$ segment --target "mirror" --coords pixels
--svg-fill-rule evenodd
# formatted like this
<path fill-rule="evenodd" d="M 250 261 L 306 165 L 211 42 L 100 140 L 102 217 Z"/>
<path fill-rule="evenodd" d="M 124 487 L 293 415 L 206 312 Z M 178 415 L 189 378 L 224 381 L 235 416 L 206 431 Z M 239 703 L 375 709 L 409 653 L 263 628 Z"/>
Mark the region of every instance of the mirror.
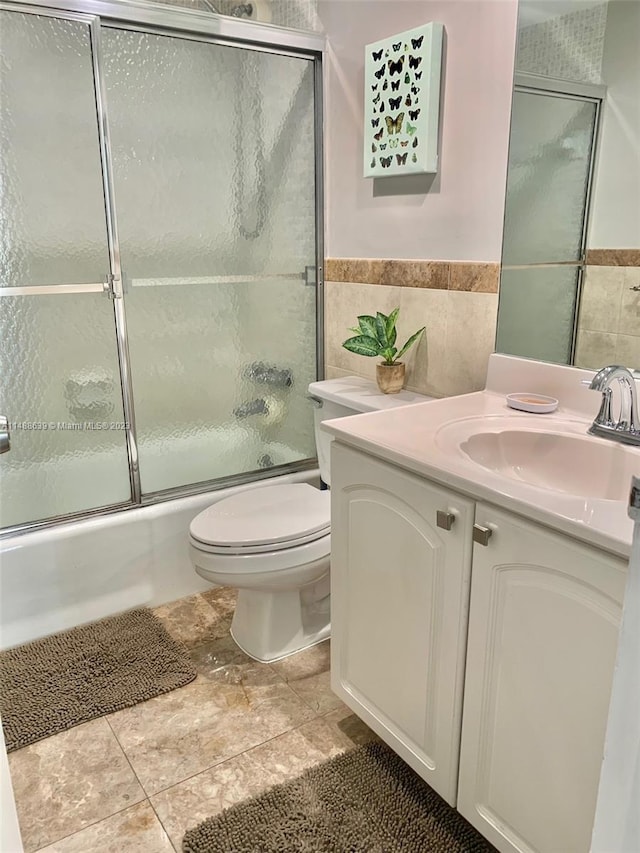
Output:
<path fill-rule="evenodd" d="M 496 351 L 593 369 L 617 362 L 640 371 L 640 0 L 520 0 L 507 188 Z"/>

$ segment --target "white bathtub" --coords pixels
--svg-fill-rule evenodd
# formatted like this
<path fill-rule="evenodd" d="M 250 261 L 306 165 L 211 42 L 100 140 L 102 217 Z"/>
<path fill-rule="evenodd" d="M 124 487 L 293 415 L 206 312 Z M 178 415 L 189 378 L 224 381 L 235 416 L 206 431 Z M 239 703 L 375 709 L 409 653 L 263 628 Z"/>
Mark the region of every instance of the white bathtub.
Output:
<path fill-rule="evenodd" d="M 318 471 L 305 471 L 300 473 L 134 509 L 11 537 L 0 542 L 0 647 L 6 648 L 140 605 L 155 606 L 211 587 L 195 573 L 190 563 L 187 548 L 187 531 L 192 518 L 209 505 L 238 491 L 281 482 L 317 482 Z"/>

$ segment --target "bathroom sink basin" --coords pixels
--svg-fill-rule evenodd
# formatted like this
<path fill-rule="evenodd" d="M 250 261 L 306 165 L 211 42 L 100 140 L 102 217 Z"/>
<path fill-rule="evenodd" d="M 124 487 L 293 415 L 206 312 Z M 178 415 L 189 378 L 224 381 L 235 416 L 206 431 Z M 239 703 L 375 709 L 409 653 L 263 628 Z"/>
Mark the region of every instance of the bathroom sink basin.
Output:
<path fill-rule="evenodd" d="M 542 489 L 592 499 L 622 501 L 627 499 L 631 475 L 640 473 L 640 452 L 616 443 L 569 432 L 546 431 L 507 427 L 473 432 L 458 442 L 459 450 L 472 462 L 491 472 Z"/>

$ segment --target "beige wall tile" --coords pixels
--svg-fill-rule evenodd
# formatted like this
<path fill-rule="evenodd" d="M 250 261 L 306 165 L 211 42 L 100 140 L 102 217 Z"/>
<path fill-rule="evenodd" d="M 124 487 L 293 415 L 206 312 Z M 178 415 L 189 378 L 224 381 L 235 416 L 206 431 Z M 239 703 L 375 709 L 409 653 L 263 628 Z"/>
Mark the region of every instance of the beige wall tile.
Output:
<path fill-rule="evenodd" d="M 349 376 L 354 375 L 355 371 L 353 371 L 337 368 L 330 365 L 325 365 L 325 379 L 343 378 Z"/>
<path fill-rule="evenodd" d="M 499 288 L 500 264 L 462 263 L 450 263 L 450 289 L 457 291 L 497 293 Z"/>
<path fill-rule="evenodd" d="M 349 283 L 363 283 L 379 285 L 414 287 L 438 289 L 449 289 L 449 262 L 421 260 L 380 259 L 344 258 L 328 258 L 325 262 L 325 280 Z"/>
<path fill-rule="evenodd" d="M 618 249 L 587 249 L 587 263 L 595 265 L 620 266 L 629 267 L 640 267 L 640 249 L 622 248 Z"/>
<path fill-rule="evenodd" d="M 342 342 L 353 334 L 348 329 L 356 324 L 358 315 L 365 314 L 375 314 L 377 310 L 387 314 L 400 304 L 400 289 L 379 285 L 327 282 L 325 286 L 325 364 L 359 375 L 374 379 L 376 359 L 356 355 L 342 348 Z"/>
<path fill-rule="evenodd" d="M 144 793 L 121 749 L 106 719 L 100 718 L 53 736 L 12 753 L 9 757 L 12 780 L 24 846 L 28 853 L 82 829 L 144 799 Z"/>
<path fill-rule="evenodd" d="M 498 302 L 498 295 L 485 293 L 464 293 L 450 291 L 448 295 L 447 326 L 443 388 L 443 395 L 454 395 L 467 393 L 483 389 L 485 385 L 489 355 L 495 350 L 495 340 Z"/>
<path fill-rule="evenodd" d="M 89 851 L 101 851 L 101 853 L 120 853 L 125 850 L 129 853 L 174 853 L 174 848 L 150 804 L 146 802 L 134 806 L 114 815 L 47 847 L 42 849 L 40 853 L 89 853 Z"/>
<path fill-rule="evenodd" d="M 640 288 L 640 268 L 626 268 L 624 272 L 624 281 L 622 287 L 620 317 L 618 329 L 619 333 L 626 335 L 631 335 L 640 336 L 640 290 L 633 290 L 634 287 Z"/>
<path fill-rule="evenodd" d="M 443 291 L 435 289 L 406 287 L 398 288 L 374 285 L 329 282 L 326 290 L 325 327 L 325 347 L 327 367 L 375 380 L 376 359 L 357 356 L 343 349 L 341 345 L 348 335 L 348 328 L 361 313 L 373 313 L 377 310 L 387 313 L 399 304 L 398 339 L 401 343 L 421 326 L 426 326 L 426 335 L 407 353 L 407 387 L 416 392 L 438 397 L 464 393 L 484 387 L 488 357 L 494 349 L 498 298 L 496 293 Z"/>
<path fill-rule="evenodd" d="M 407 373 L 406 388 L 431 396 L 444 396 L 445 349 L 448 299 L 447 291 L 404 288 L 401 293 L 400 312 L 398 323 L 398 339 L 402 343 L 414 332 L 422 326 L 426 327 L 425 335 L 409 351 L 403 359 L 407 365 Z"/>
<path fill-rule="evenodd" d="M 619 267 L 592 266 L 587 268 L 584 281 L 580 305 L 579 328 L 594 331 L 617 333 L 620 317 L 620 309 L 625 273 L 625 268 Z"/>
<path fill-rule="evenodd" d="M 625 335 L 621 334 L 617 336 L 616 355 L 615 361 L 619 363 L 635 370 L 640 370 L 640 336 L 634 335 Z"/>
<path fill-rule="evenodd" d="M 603 332 L 579 330 L 576 345 L 576 350 L 574 362 L 575 366 L 587 369 L 597 369 L 614 362 L 617 344 L 617 335 Z"/>

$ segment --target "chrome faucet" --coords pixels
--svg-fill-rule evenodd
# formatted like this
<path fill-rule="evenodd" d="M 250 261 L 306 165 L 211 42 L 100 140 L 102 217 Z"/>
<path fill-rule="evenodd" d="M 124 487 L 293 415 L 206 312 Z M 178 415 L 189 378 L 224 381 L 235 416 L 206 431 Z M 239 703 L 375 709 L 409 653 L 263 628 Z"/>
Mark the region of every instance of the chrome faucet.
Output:
<path fill-rule="evenodd" d="M 598 371 L 589 384 L 590 389 L 602 392 L 602 401 L 600 409 L 588 432 L 589 434 L 618 441 L 624 443 L 640 446 L 640 422 L 638 416 L 637 392 L 635 379 L 631 373 L 626 367 L 618 365 L 609 365 Z M 612 391 L 611 384 L 614 380 L 618 380 L 620 387 L 620 410 L 617 422 L 612 415 Z"/>

